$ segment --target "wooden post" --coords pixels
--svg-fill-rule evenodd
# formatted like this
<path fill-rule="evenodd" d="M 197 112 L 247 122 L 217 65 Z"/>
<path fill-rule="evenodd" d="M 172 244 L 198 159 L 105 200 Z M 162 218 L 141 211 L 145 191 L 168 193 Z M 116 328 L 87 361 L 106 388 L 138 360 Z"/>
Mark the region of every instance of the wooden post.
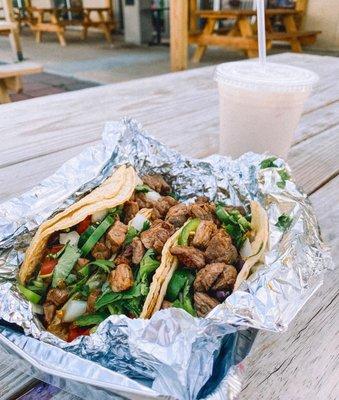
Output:
<path fill-rule="evenodd" d="M 296 7 L 295 7 L 297 11 L 300 11 L 304 13 L 306 12 L 308 0 L 297 0 L 296 3 Z"/>
<path fill-rule="evenodd" d="M 190 33 L 194 33 L 197 29 L 197 19 L 196 15 L 197 7 L 197 0 L 189 0 L 189 31 Z"/>
<path fill-rule="evenodd" d="M 188 0 L 170 0 L 170 47 L 171 69 L 173 72 L 187 69 L 188 59 Z"/>
<path fill-rule="evenodd" d="M 15 25 L 15 21 L 13 9 L 12 2 L 11 0 L 3 0 L 2 2 L 4 13 L 4 15 L 6 22 L 13 25 L 11 29 L 9 37 L 12 50 L 14 57 L 16 57 L 19 61 L 23 61 L 23 56 L 21 46 L 18 28 Z"/>

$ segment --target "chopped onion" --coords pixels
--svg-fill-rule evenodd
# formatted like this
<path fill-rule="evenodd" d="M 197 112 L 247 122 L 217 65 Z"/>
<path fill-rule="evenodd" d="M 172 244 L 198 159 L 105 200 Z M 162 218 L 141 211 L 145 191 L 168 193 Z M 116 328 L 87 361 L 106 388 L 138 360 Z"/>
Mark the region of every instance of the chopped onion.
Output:
<path fill-rule="evenodd" d="M 43 306 L 38 304 L 31 303 L 32 309 L 33 312 L 37 314 L 42 315 L 44 314 Z"/>
<path fill-rule="evenodd" d="M 142 180 L 138 175 L 137 178 L 136 186 L 144 184 L 143 183 L 143 181 Z"/>
<path fill-rule="evenodd" d="M 130 226 L 134 227 L 136 230 L 141 231 L 143 228 L 145 222 L 148 222 L 148 219 L 143 216 L 143 215 L 138 213 L 130 222 Z"/>
<path fill-rule="evenodd" d="M 92 224 L 93 223 L 100 222 L 105 218 L 107 214 L 107 210 L 100 210 L 102 211 L 95 212 L 91 217 Z"/>
<path fill-rule="evenodd" d="M 244 243 L 241 249 L 240 250 L 240 254 L 243 259 L 245 259 L 251 256 L 253 251 L 252 248 L 251 244 L 248 238 L 247 238 Z"/>
<path fill-rule="evenodd" d="M 87 306 L 87 302 L 86 301 L 74 300 L 69 300 L 65 305 L 63 309 L 64 309 L 63 322 L 72 322 L 76 320 L 79 317 L 86 313 Z"/>
<path fill-rule="evenodd" d="M 61 233 L 59 236 L 59 240 L 60 244 L 67 244 L 68 242 L 72 245 L 77 246 L 80 236 L 76 231 L 70 231 L 72 232 L 65 233 Z"/>
<path fill-rule="evenodd" d="M 161 197 L 161 195 L 155 191 L 151 190 L 149 192 L 145 193 L 145 196 L 147 200 L 154 202 L 158 201 Z"/>

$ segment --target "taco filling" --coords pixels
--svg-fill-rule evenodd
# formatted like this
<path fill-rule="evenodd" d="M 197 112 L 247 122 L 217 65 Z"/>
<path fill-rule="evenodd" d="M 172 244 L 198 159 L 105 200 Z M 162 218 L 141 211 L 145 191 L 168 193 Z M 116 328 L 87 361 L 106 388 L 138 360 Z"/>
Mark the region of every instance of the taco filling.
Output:
<path fill-rule="evenodd" d="M 216 205 L 203 199 L 200 203 L 191 206 L 191 213 L 193 212 L 195 218 L 190 219 L 181 230 L 179 234 L 169 250 L 171 255 L 177 259 L 179 265 L 173 271 L 165 292 L 161 308 L 175 307 L 184 309 L 193 316 L 205 317 L 210 311 L 226 299 L 233 291 L 240 271 L 247 268 L 247 264 L 255 255 L 253 246 L 255 242 L 257 233 L 253 228 L 251 222 L 252 218 L 251 214 L 247 214 L 242 207 L 225 207 L 221 205 Z M 267 243 L 262 242 L 262 248 Z"/>
<path fill-rule="evenodd" d="M 42 257 L 32 277 L 24 284 L 19 284 L 19 290 L 29 301 L 38 305 L 35 309 L 40 310 L 45 328 L 66 340 L 72 340 L 79 335 L 88 334 L 101 322 L 111 314 L 124 314 L 132 318 L 140 317 L 146 297 L 149 293 L 153 275 L 160 264 L 162 250 L 166 242 L 176 230 L 186 222 L 188 215 L 182 212 L 182 207 L 175 198 L 169 195 L 171 189 L 161 176 L 144 176 L 128 200 L 118 206 L 91 214 L 75 225 L 52 233 L 49 238 Z"/>
<path fill-rule="evenodd" d="M 161 307 L 180 307 L 193 315 L 204 316 L 230 294 L 239 278 L 246 279 L 251 267 L 266 245 L 257 233 L 262 224 L 256 207 L 251 207 L 252 217 L 241 208 L 226 207 L 212 203 L 205 197 L 197 198 L 193 204 L 185 204 L 177 201 L 168 183 L 159 175 L 148 175 L 139 180 L 132 168 L 121 168 L 92 192 L 64 211 L 41 225 L 27 250 L 24 262 L 19 272 L 19 292 L 33 304 L 46 329 L 65 340 L 71 341 L 80 335 L 87 335 L 94 331 L 101 322 L 112 314 L 124 314 L 131 318 L 149 318 Z"/>

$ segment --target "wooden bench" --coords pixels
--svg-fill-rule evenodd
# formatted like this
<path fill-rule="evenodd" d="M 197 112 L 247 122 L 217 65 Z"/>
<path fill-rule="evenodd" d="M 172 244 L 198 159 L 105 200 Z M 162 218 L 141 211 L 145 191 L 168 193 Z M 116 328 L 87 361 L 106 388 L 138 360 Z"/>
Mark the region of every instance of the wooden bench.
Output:
<path fill-rule="evenodd" d="M 10 100 L 9 92 L 14 91 L 12 92 L 19 93 L 22 89 L 22 84 L 21 77 L 25 75 L 41 73 L 43 70 L 42 66 L 38 64 L 30 62 L 21 62 L 12 64 L 0 65 L 0 103 L 8 103 L 12 100 Z"/>
<path fill-rule="evenodd" d="M 227 46 L 243 50 L 249 58 L 258 56 L 257 31 L 256 23 L 251 22 L 251 17 L 256 17 L 256 11 L 247 9 L 230 9 L 220 11 L 202 10 L 194 12 L 196 17 L 206 20 L 203 30 L 198 32 L 191 32 L 189 36 L 189 43 L 198 45 L 193 57 L 193 62 L 200 62 L 200 61 L 209 45 Z M 273 41 L 283 41 L 289 43 L 293 52 L 302 52 L 301 44 L 311 44 L 315 42 L 316 38 L 320 31 L 300 31 L 298 27 L 299 22 L 304 13 L 298 9 L 265 9 L 267 36 L 267 48 L 270 49 Z M 281 18 L 286 32 L 275 32 L 272 27 L 271 19 L 277 16 Z M 217 21 L 231 20 L 234 24 L 226 31 L 224 27 L 222 30 L 216 29 Z"/>

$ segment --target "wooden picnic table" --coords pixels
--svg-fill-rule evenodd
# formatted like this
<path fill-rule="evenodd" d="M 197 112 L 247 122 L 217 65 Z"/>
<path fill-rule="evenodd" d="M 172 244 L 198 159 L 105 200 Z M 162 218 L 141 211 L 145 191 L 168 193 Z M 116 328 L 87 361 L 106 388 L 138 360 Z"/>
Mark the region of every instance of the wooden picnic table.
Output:
<path fill-rule="evenodd" d="M 203 157 L 217 152 L 218 126 L 218 99 L 216 86 L 212 78 L 213 66 L 182 72 L 49 96 L 0 106 L 0 155 L 1 201 L 26 191 L 50 174 L 65 161 L 99 140 L 105 122 L 129 115 L 140 121 L 149 132 L 164 143 L 190 156 Z M 245 362 L 245 380 L 240 400 L 257 400 L 283 399 L 304 400 L 309 398 L 332 400 L 337 399 L 336 385 L 338 374 L 336 367 L 336 330 L 339 325 L 336 317 L 338 274 L 329 271 L 325 278 L 325 283 L 298 315 L 286 333 L 259 333 L 251 354 Z M 324 238 L 332 247 L 334 261 L 339 257 L 339 176 L 339 58 L 287 54 L 271 57 L 272 61 L 286 63 L 311 69 L 320 74 L 320 80 L 305 107 L 288 160 L 298 183 L 308 194 L 317 214 Z M 23 393 L 36 384 L 33 379 L 4 365 L 0 362 L 0 399 L 7 399 L 6 392 L 16 399 L 18 392 Z M 75 399 L 63 392 L 53 398 Z M 43 399 L 43 387 L 38 397 Z"/>

